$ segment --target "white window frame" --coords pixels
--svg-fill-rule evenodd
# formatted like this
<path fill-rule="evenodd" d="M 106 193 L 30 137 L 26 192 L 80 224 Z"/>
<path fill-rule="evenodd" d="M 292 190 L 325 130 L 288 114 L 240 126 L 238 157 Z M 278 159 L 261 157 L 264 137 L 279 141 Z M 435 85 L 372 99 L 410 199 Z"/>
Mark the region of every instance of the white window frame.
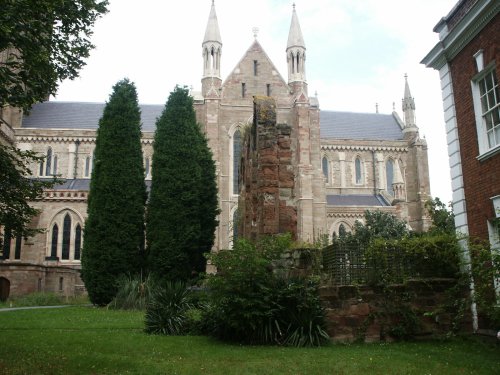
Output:
<path fill-rule="evenodd" d="M 492 147 L 489 146 L 486 125 L 484 118 L 484 114 L 482 110 L 480 90 L 479 87 L 479 82 L 485 79 L 490 74 L 494 73 L 497 81 L 497 95 L 500 89 L 498 82 L 499 77 L 496 74 L 496 66 L 494 62 L 487 66 L 475 76 L 473 78 L 471 82 L 474 109 L 476 121 L 476 127 L 479 150 L 478 160 L 483 160 L 488 158 L 499 152 L 500 152 L 500 138 L 497 142 L 497 144 Z M 491 108 L 485 113 L 490 113 L 500 108 L 500 97 L 496 97 L 496 105 Z"/>

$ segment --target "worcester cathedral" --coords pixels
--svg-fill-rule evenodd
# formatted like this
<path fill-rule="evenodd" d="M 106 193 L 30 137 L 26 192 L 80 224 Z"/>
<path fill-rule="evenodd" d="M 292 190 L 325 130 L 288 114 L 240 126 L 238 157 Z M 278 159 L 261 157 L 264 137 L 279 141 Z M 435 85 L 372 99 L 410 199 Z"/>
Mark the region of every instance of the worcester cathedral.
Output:
<path fill-rule="evenodd" d="M 294 6 L 286 49 L 283 55 L 288 67 L 285 78 L 278 70 L 255 37 L 225 81 L 219 72 L 222 62 L 222 40 L 215 9 L 212 3 L 202 45 L 203 69 L 200 92 L 192 92 L 198 122 L 206 135 L 215 159 L 220 213 L 213 250 L 230 249 L 237 233 L 238 209 L 241 182 L 239 165 L 245 128 L 252 126 L 254 119 L 254 97 L 271 97 L 275 104 L 276 122 L 290 127 L 290 155 L 288 168 L 294 175 L 293 183 L 284 193 L 296 209 L 296 240 L 311 243 L 320 237 L 351 230 L 357 220 L 363 221 L 364 210 L 379 210 L 393 214 L 405 220 L 414 231 L 426 230 L 429 224 L 424 205 L 430 194 L 426 141 L 420 138 L 415 118 L 415 104 L 406 80 L 402 105 L 403 119 L 395 112 L 388 114 L 321 111 L 317 97 L 309 96 L 306 76 L 307 52 L 297 13 Z M 79 275 L 84 225 L 87 214 L 87 199 L 92 171 L 96 132 L 105 103 L 98 103 L 45 101 L 34 105 L 28 117 L 16 108 L 1 108 L 0 143 L 13 145 L 22 150 L 32 150 L 46 157 L 44 162 L 31 168 L 35 177 L 46 178 L 57 174 L 64 182 L 45 192 L 42 198 L 32 203 L 40 212 L 31 225 L 45 230 L 31 238 L 5 238 L 0 260 L 0 282 L 5 293 L 16 295 L 38 291 L 55 292 L 70 296 L 85 290 Z M 156 119 L 161 113 L 164 105 L 141 105 L 143 150 L 146 182 L 151 179 L 152 146 Z"/>

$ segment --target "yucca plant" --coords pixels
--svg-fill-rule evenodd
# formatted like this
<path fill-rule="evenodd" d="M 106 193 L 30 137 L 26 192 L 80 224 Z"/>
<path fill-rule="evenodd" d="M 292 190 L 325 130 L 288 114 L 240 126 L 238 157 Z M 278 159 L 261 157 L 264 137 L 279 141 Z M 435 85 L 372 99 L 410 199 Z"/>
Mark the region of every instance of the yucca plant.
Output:
<path fill-rule="evenodd" d="M 277 318 L 283 331 L 281 340 L 281 344 L 288 346 L 301 347 L 305 347 L 320 346 L 326 344 L 329 340 L 329 336 L 326 331 L 325 314 L 318 293 L 318 283 L 311 279 L 298 279 L 281 280 L 280 285 L 278 299 L 281 309 Z"/>
<path fill-rule="evenodd" d="M 141 275 L 137 277 L 122 277 L 119 282 L 118 292 L 115 297 L 108 306 L 108 308 L 113 309 L 136 310 L 145 310 L 147 303 L 151 297 L 152 291 L 154 288 L 154 282 L 152 278 L 148 276 L 143 279 Z"/>
<path fill-rule="evenodd" d="M 176 335 L 181 335 L 187 333 L 189 324 L 189 311 L 193 308 L 189 296 L 190 292 L 187 288 L 185 283 L 179 281 L 173 282 L 168 281 L 162 286 L 157 288 L 152 295 L 152 297 L 147 306 L 145 317 L 145 332 L 153 334 Z"/>

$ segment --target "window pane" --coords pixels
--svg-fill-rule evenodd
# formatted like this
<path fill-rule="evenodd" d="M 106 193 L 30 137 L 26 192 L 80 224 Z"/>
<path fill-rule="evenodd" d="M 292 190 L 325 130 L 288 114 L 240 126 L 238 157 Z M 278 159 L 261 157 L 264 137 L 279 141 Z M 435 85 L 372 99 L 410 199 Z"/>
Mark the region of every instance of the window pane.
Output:
<path fill-rule="evenodd" d="M 88 177 L 89 176 L 90 168 L 90 156 L 87 156 L 85 160 L 85 177 Z"/>
<path fill-rule="evenodd" d="M 150 159 L 148 158 L 146 158 L 145 163 L 145 175 L 148 176 L 149 176 L 150 172 Z"/>
<path fill-rule="evenodd" d="M 54 155 L 54 156 L 52 175 L 56 175 L 57 174 L 58 160 L 57 155 Z"/>
<path fill-rule="evenodd" d="M 346 229 L 344 225 L 345 224 L 340 224 L 339 229 L 339 237 L 345 237 L 346 235 Z"/>
<path fill-rule="evenodd" d="M 322 169 L 323 173 L 327 180 L 328 183 L 329 181 L 329 176 L 328 159 L 325 157 L 323 157 L 322 162 Z"/>
<path fill-rule="evenodd" d="M 490 149 L 496 145 L 494 133 L 493 131 L 489 131 L 487 134 L 488 138 L 488 143 Z"/>
<path fill-rule="evenodd" d="M 496 127 L 500 125 L 500 106 L 496 108 L 491 112 L 493 125 L 494 126 Z"/>
<path fill-rule="evenodd" d="M 490 73 L 485 77 L 486 91 L 488 91 L 492 89 L 493 87 L 493 73 Z"/>
<path fill-rule="evenodd" d="M 493 123 L 492 114 L 490 113 L 484 116 L 486 126 L 486 130 L 489 131 L 493 128 Z"/>
<path fill-rule="evenodd" d="M 233 194 L 239 194 L 239 165 L 241 154 L 241 133 L 239 129 L 234 133 L 233 140 Z"/>
<path fill-rule="evenodd" d="M 361 162 L 359 158 L 357 158 L 355 162 L 356 181 L 357 184 L 361 184 L 362 183 L 361 166 Z"/>
<path fill-rule="evenodd" d="M 484 113 L 488 111 L 487 95 L 483 96 L 481 98 L 482 113 Z"/>
<path fill-rule="evenodd" d="M 497 126 L 494 131 L 495 136 L 494 136 L 495 138 L 494 143 L 495 141 L 495 146 L 500 144 L 500 126 Z"/>
<path fill-rule="evenodd" d="M 48 176 L 51 174 L 52 153 L 52 149 L 50 147 L 47 152 L 46 159 L 46 164 L 45 175 Z"/>
<path fill-rule="evenodd" d="M 494 107 L 496 103 L 495 102 L 495 95 L 493 90 L 488 93 L 488 109 L 492 108 Z"/>
<path fill-rule="evenodd" d="M 486 91 L 485 86 L 485 80 L 483 79 L 478 82 L 479 84 L 480 92 L 480 96 L 483 96 L 484 95 Z"/>
<path fill-rule="evenodd" d="M 15 251 L 15 259 L 19 260 L 21 257 L 21 252 L 22 240 L 22 236 L 17 236 L 16 240 Z"/>
<path fill-rule="evenodd" d="M 57 250 L 58 232 L 58 228 L 57 224 L 54 224 L 52 232 L 51 247 L 51 257 L 53 257 L 53 258 L 57 257 Z"/>
<path fill-rule="evenodd" d="M 389 159 L 386 164 L 386 173 L 387 187 L 387 191 L 390 195 L 394 195 L 393 188 L 393 161 L 390 159 Z"/>
<path fill-rule="evenodd" d="M 62 254 L 62 259 L 66 260 L 69 259 L 70 242 L 71 226 L 71 219 L 69 215 L 70 214 L 66 214 L 63 224 L 63 233 Z"/>
<path fill-rule="evenodd" d="M 236 240 L 237 242 L 238 236 L 238 210 L 234 210 L 236 211 L 233 214 L 233 219 L 232 217 L 233 223 L 232 222 L 233 227 L 233 245 Z"/>
<path fill-rule="evenodd" d="M 82 233 L 80 224 L 79 223 L 76 227 L 75 232 L 75 248 L 74 259 L 76 260 L 80 260 L 81 240 L 81 233 Z"/>

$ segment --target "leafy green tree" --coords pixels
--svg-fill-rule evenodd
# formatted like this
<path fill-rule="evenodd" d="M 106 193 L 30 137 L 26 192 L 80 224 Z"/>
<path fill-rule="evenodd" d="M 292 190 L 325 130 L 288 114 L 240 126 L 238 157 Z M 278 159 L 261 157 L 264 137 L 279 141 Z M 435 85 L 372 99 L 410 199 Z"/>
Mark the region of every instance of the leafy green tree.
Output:
<path fill-rule="evenodd" d="M 439 234 L 439 233 L 446 234 L 455 235 L 456 231 L 454 219 L 454 215 L 440 199 L 436 197 L 436 198 L 428 200 L 425 204 L 425 206 L 429 213 L 432 219 L 432 225 L 429 231 L 430 233 Z"/>
<path fill-rule="evenodd" d="M 59 0 L 2 0 L 0 15 L 0 106 L 9 105 L 27 109 L 36 102 L 44 100 L 47 96 L 56 93 L 59 82 L 65 79 L 73 79 L 78 76 L 78 72 L 85 64 L 84 59 L 88 57 L 93 46 L 89 39 L 92 34 L 92 28 L 96 20 L 107 11 L 108 1 L 86 0 L 63 1 Z"/>
<path fill-rule="evenodd" d="M 170 95 L 162 114 L 158 120 L 153 147 L 152 181 L 147 219 L 148 258 L 151 271 L 160 277 L 171 280 L 185 280 L 204 269 L 202 254 L 212 248 L 217 213 L 217 194 L 214 163 L 206 141 L 197 123 L 193 106 L 193 101 L 186 88 L 177 87 Z"/>
<path fill-rule="evenodd" d="M 391 239 L 399 239 L 409 235 L 410 233 L 407 223 L 388 213 L 380 211 L 367 211 L 365 213 L 365 220 L 364 224 L 358 221 L 354 224 L 354 232 L 352 235 L 360 244 L 367 244 L 376 238 Z"/>
<path fill-rule="evenodd" d="M 7 238 L 20 236 L 29 237 L 42 230 L 35 228 L 30 228 L 29 224 L 33 216 L 37 215 L 40 211 L 29 205 L 29 202 L 41 198 L 44 189 L 52 187 L 56 181 L 52 180 L 48 181 L 28 178 L 33 175 L 30 166 L 43 160 L 43 157 L 37 156 L 33 151 L 24 151 L 14 148 L 0 145 L 0 249 L 2 248 L 3 242 L 3 233 Z"/>
<path fill-rule="evenodd" d="M 88 204 L 88 215 L 84 232 L 84 247 L 82 253 L 82 276 L 92 302 L 98 305 L 108 304 L 116 294 L 120 276 L 140 273 L 144 257 L 144 209 L 147 196 L 144 179 L 144 170 L 142 158 L 140 112 L 135 85 L 126 79 L 116 84 L 99 122 L 96 141 L 94 170 L 92 174 Z"/>

